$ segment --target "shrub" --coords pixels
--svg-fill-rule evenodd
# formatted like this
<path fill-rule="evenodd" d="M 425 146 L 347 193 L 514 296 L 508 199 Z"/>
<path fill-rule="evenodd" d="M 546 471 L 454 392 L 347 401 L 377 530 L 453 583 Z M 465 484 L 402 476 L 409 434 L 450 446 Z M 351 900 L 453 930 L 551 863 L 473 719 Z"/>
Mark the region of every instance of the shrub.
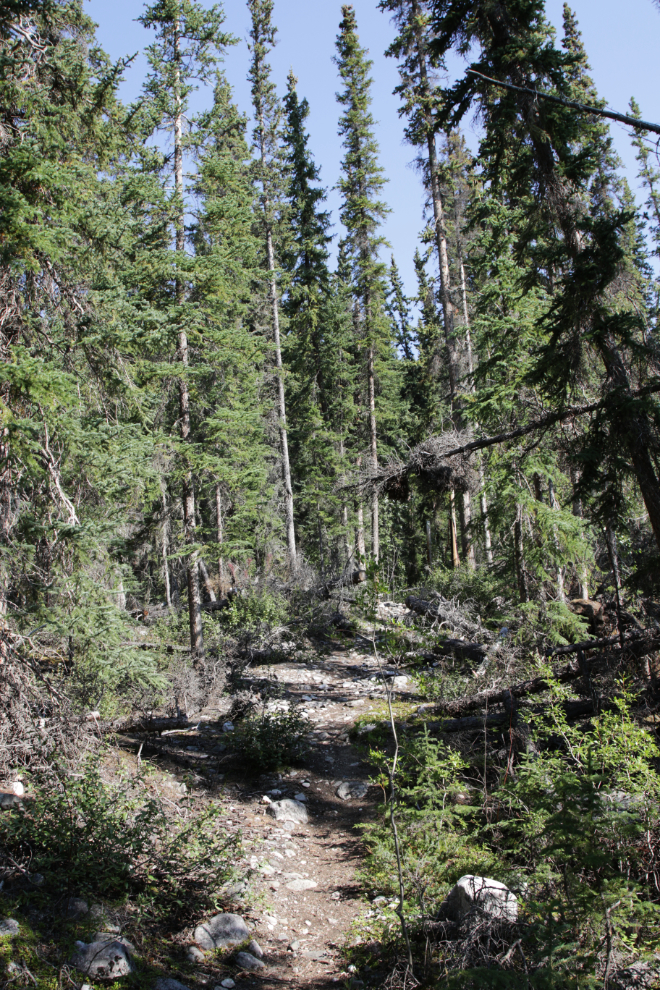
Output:
<path fill-rule="evenodd" d="M 291 709 L 285 712 L 270 713 L 265 711 L 244 721 L 235 736 L 235 744 L 248 765 L 256 770 L 268 771 L 297 762 L 303 758 L 307 749 L 306 736 L 311 727 L 310 722 L 297 710 Z"/>
<path fill-rule="evenodd" d="M 29 864 L 30 872 L 43 874 L 46 887 L 61 892 L 94 894 L 115 900 L 133 894 L 162 914 L 204 910 L 213 906 L 223 883 L 232 876 L 238 852 L 235 839 L 218 831 L 218 809 L 213 807 L 183 824 L 169 822 L 156 799 L 138 800 L 123 787 L 107 785 L 102 779 L 98 759 L 89 758 L 78 775 L 69 774 L 62 766 L 54 765 L 50 774 L 33 778 L 31 790 L 35 798 L 18 809 L 0 816 L 0 853 L 9 873 L 15 864 Z"/>
<path fill-rule="evenodd" d="M 284 624 L 288 616 L 288 606 L 285 598 L 265 590 L 255 593 L 250 593 L 244 596 L 238 595 L 232 599 L 229 607 L 223 614 L 224 621 L 229 628 L 260 631 L 265 627 Z"/>

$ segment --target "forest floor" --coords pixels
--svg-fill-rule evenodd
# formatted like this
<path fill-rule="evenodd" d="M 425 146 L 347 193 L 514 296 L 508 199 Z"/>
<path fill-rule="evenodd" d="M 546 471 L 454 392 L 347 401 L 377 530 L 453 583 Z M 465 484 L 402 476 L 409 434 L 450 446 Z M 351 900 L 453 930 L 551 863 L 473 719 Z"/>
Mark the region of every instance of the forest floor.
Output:
<path fill-rule="evenodd" d="M 263 950 L 266 967 L 257 974 L 237 972 L 235 965 L 214 955 L 197 964 L 186 961 L 163 975 L 174 976 L 189 987 L 220 985 L 222 979 L 233 978 L 239 987 L 324 987 L 348 981 L 346 950 L 360 942 L 359 922 L 370 908 L 358 876 L 363 857 L 359 824 L 373 820 L 381 789 L 369 783 L 370 768 L 364 757 L 364 747 L 350 743 L 357 719 L 372 712 L 382 718 L 385 694 L 381 667 L 370 648 L 358 638 L 354 643 L 329 645 L 320 653 L 309 653 L 306 662 L 283 661 L 247 669 L 240 685 L 300 706 L 311 724 L 308 752 L 302 764 L 288 771 L 249 777 L 235 752 L 218 757 L 206 752 L 227 718 L 227 709 L 202 711 L 195 719 L 199 728 L 180 737 L 180 756 L 194 767 L 188 771 L 172 765 L 165 754 L 151 762 L 159 770 L 151 776 L 150 786 L 162 797 L 168 794 L 183 808 L 201 810 L 210 800 L 220 805 L 223 825 L 228 833 L 241 833 L 246 866 L 250 866 L 249 895 L 238 889 L 235 902 L 226 908 L 242 915 Z M 310 821 L 304 825 L 276 821 L 267 811 L 267 801 L 303 795 Z M 397 681 L 399 701 L 413 700 L 411 680 Z M 353 789 L 361 796 L 342 799 L 337 792 L 344 782 L 364 785 Z M 296 880 L 310 880 L 316 885 L 304 891 L 292 890 Z M 192 945 L 193 928 L 180 941 Z M 387 674 L 406 677 L 403 671 L 387 668 Z"/>

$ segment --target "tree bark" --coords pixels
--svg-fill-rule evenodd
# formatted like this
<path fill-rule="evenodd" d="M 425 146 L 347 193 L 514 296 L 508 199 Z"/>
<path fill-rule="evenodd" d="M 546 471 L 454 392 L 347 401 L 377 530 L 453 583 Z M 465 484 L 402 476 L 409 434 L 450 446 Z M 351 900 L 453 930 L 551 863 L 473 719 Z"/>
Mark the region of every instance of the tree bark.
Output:
<path fill-rule="evenodd" d="M 449 547 L 453 569 L 460 568 L 460 560 L 458 552 L 457 537 L 457 529 L 455 505 L 455 492 L 451 488 L 450 493 L 449 531 Z"/>
<path fill-rule="evenodd" d="M 529 592 L 524 555 L 523 524 L 523 512 L 521 504 L 516 506 L 516 517 L 514 527 L 514 548 L 515 564 L 518 587 L 521 602 L 525 603 L 529 601 Z"/>
<path fill-rule="evenodd" d="M 178 20 L 175 24 L 175 97 L 176 113 L 174 123 L 174 162 L 175 190 L 178 206 L 176 225 L 176 250 L 178 259 L 182 257 L 185 249 L 185 239 L 183 195 L 183 166 L 182 125 L 183 121 L 180 73 L 180 26 Z M 204 646 L 201 613 L 201 598 L 196 551 L 188 556 L 187 569 L 189 619 L 191 649 L 194 656 L 203 654 Z M 178 357 L 184 371 L 179 380 L 180 422 L 181 436 L 184 444 L 189 440 L 191 431 L 189 393 L 186 374 L 189 363 L 188 343 L 185 328 L 181 326 L 178 335 Z M 195 500 L 192 473 L 188 469 L 184 475 L 182 496 L 184 524 L 184 536 L 187 543 L 193 543 L 195 535 Z M 185 300 L 185 287 L 183 279 L 177 273 L 176 284 L 176 299 L 179 307 L 183 307 Z"/>
<path fill-rule="evenodd" d="M 371 461 L 374 472 L 378 470 L 377 435 L 375 400 L 374 349 L 370 346 L 368 352 L 368 390 L 369 412 L 370 444 Z M 379 500 L 375 490 L 372 494 L 371 506 L 372 524 L 372 552 L 375 563 L 379 562 Z"/>

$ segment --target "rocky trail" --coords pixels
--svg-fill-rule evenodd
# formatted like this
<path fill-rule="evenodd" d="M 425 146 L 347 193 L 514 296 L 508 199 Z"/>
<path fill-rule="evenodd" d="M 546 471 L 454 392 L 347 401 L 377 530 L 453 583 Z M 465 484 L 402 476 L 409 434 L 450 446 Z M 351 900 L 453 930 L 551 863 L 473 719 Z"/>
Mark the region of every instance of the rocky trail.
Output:
<path fill-rule="evenodd" d="M 222 741 L 231 729 L 220 712 L 202 712 L 197 727 L 168 736 L 168 746 L 196 768 L 184 775 L 179 767 L 168 774 L 172 788 L 185 790 L 184 803 L 199 805 L 212 800 L 221 804 L 223 825 L 228 832 L 240 832 L 249 876 L 249 898 L 240 883 L 232 891 L 234 904 L 227 910 L 244 919 L 250 936 L 257 944 L 249 957 L 226 956 L 226 966 L 203 951 L 221 945 L 199 929 L 190 930 L 185 951 L 191 967 L 182 986 L 230 987 L 232 979 L 238 987 L 322 987 L 349 979 L 343 949 L 357 940 L 353 925 L 369 910 L 357 877 L 363 854 L 358 825 L 372 818 L 380 793 L 369 781 L 369 767 L 348 737 L 358 717 L 381 708 L 385 695 L 383 674 L 398 697 L 405 698 L 413 684 L 404 672 L 380 665 L 365 643 L 356 647 L 334 648 L 305 662 L 284 662 L 252 667 L 245 673 L 241 684 L 268 698 L 267 709 L 280 711 L 294 702 L 311 723 L 308 754 L 302 767 L 254 778 L 246 777 L 234 754 L 224 753 Z M 169 756 L 163 752 L 158 762 L 164 770 Z M 361 732 L 366 735 L 370 726 L 363 721 Z"/>

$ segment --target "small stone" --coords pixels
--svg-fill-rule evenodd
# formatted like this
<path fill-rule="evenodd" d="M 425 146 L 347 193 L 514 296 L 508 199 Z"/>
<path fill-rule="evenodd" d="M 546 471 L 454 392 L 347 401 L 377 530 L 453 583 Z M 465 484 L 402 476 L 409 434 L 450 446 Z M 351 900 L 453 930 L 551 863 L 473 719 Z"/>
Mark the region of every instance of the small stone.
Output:
<path fill-rule="evenodd" d="M 188 961 L 194 964 L 203 962 L 205 957 L 203 951 L 196 946 L 192 945 L 187 947 L 186 952 L 186 957 Z"/>
<path fill-rule="evenodd" d="M 339 900 L 341 897 L 340 891 L 336 891 L 331 894 L 331 899 L 335 900 Z"/>
<path fill-rule="evenodd" d="M 189 988 L 175 979 L 171 978 L 159 978 L 154 985 L 154 990 L 189 990 Z"/>
<path fill-rule="evenodd" d="M 86 915 L 89 911 L 89 907 L 87 902 L 85 899 L 76 897 L 70 897 L 66 903 L 65 910 L 65 914 L 68 918 L 73 919 Z"/>
<path fill-rule="evenodd" d="M 267 813 L 279 821 L 291 821 L 297 824 L 307 824 L 308 820 L 308 815 L 307 810 L 302 802 L 297 801 L 285 798 L 281 800 L 272 802 L 267 808 Z"/>
<path fill-rule="evenodd" d="M 292 951 L 297 952 L 300 947 L 300 941 L 298 940 L 294 940 L 290 943 L 289 947 Z"/>
<path fill-rule="evenodd" d="M 373 899 L 372 904 L 378 907 L 383 906 L 389 902 L 386 896 L 380 895 Z"/>
<path fill-rule="evenodd" d="M 363 781 L 344 781 L 338 786 L 336 793 L 341 800 L 357 799 L 358 800 L 363 798 L 368 794 L 369 785 Z"/>
<path fill-rule="evenodd" d="M 294 892 L 301 892 L 312 889 L 317 887 L 317 883 L 315 881 L 304 879 L 295 879 L 286 884 L 286 888 Z"/>
<path fill-rule="evenodd" d="M 391 679 L 391 686 L 396 690 L 403 690 L 407 687 L 409 682 L 409 678 L 404 675 L 399 675 L 401 676 L 396 676 Z"/>
<path fill-rule="evenodd" d="M 264 795 L 261 800 L 261 803 L 264 804 L 268 805 L 272 803 L 271 799 L 268 795 Z"/>
<path fill-rule="evenodd" d="M 226 978 L 221 982 L 220 987 L 224 988 L 224 990 L 233 990 L 236 985 L 234 980 L 230 978 Z"/>
<path fill-rule="evenodd" d="M 248 952 L 243 951 L 236 954 L 236 964 L 242 969 L 250 971 L 257 971 L 265 968 L 265 964 L 259 959 Z"/>
<path fill-rule="evenodd" d="M 231 721 L 227 721 L 223 724 L 222 728 L 224 732 L 233 732 L 234 730 L 234 725 Z"/>
<path fill-rule="evenodd" d="M 9 918 L 0 919 L 0 937 L 6 936 L 10 936 L 18 934 L 20 929 L 19 923 L 15 919 Z"/>
<path fill-rule="evenodd" d="M 249 935 L 249 931 L 244 921 L 240 916 L 229 913 L 223 913 L 215 916 L 195 929 L 194 938 L 198 946 L 208 951 L 218 948 L 226 948 L 242 943 Z"/>
<path fill-rule="evenodd" d="M 81 946 L 77 942 L 77 950 L 71 958 L 71 964 L 86 975 L 99 979 L 114 979 L 131 974 L 133 969 L 129 956 L 128 949 L 118 941 L 109 942 L 94 942 Z"/>
<path fill-rule="evenodd" d="M 303 793 L 296 793 L 294 796 L 294 800 L 304 803 L 307 801 L 307 796 Z"/>
<path fill-rule="evenodd" d="M 264 953 L 260 946 L 256 940 L 251 940 L 246 950 L 258 959 L 263 959 Z"/>

